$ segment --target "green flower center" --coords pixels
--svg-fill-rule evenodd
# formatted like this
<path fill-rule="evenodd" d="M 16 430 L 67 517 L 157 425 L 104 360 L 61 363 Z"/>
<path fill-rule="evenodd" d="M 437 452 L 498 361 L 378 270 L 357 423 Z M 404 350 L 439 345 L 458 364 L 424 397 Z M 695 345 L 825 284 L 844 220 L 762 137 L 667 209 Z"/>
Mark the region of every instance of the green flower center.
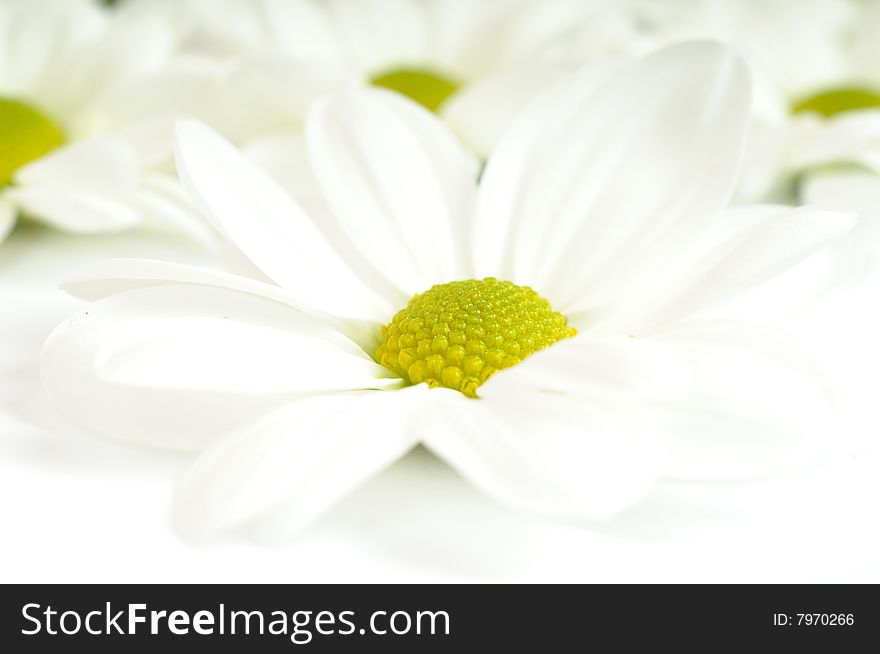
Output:
<path fill-rule="evenodd" d="M 447 99 L 458 90 L 460 85 L 455 81 L 429 70 L 400 68 L 374 77 L 371 81 L 373 85 L 395 91 L 408 97 L 431 111 L 436 112 Z"/>
<path fill-rule="evenodd" d="M 880 108 L 880 93 L 867 89 L 853 87 L 827 90 L 803 99 L 795 104 L 792 109 L 794 113 L 809 112 L 815 112 L 827 118 L 847 112 L 872 108 Z"/>
<path fill-rule="evenodd" d="M 48 117 L 30 104 L 14 99 L 0 98 L 0 187 L 6 186 L 11 182 L 14 174 L 18 169 L 51 151 L 64 143 L 64 136 L 60 128 Z"/>
<path fill-rule="evenodd" d="M 389 324 L 383 327 L 383 339 L 374 356 L 379 363 L 413 384 L 426 383 L 432 387 L 444 387 L 457 390 L 470 397 L 476 397 L 476 389 L 497 371 L 514 366 L 530 355 L 576 333 L 575 329 L 567 325 L 566 317 L 553 310 L 549 302 L 532 289 L 492 278 L 438 284 L 424 293 L 413 297 L 406 308 L 397 313 Z"/>

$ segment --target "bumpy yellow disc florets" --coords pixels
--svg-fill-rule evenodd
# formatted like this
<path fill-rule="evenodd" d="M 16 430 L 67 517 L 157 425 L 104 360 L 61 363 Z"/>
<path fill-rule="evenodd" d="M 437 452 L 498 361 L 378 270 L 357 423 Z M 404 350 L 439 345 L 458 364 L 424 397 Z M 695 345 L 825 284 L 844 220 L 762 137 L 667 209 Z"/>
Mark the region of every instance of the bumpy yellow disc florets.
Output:
<path fill-rule="evenodd" d="M 437 111 L 449 97 L 458 90 L 459 85 L 451 79 L 432 71 L 416 69 L 398 69 L 376 76 L 371 80 L 374 85 L 395 91 L 408 97 L 433 112 Z"/>
<path fill-rule="evenodd" d="M 880 93 L 864 88 L 853 87 L 827 90 L 803 99 L 795 104 L 793 108 L 794 113 L 809 112 L 817 113 L 827 118 L 852 111 L 880 108 Z"/>
<path fill-rule="evenodd" d="M 16 170 L 63 144 L 64 140 L 62 132 L 52 120 L 27 103 L 12 99 L 0 98 L 0 187 L 9 184 Z"/>
<path fill-rule="evenodd" d="M 565 317 L 552 309 L 549 302 L 531 288 L 489 278 L 436 285 L 423 294 L 417 295 L 383 329 L 383 340 L 376 353 L 377 361 L 413 384 L 425 382 L 434 387 L 440 386 L 460 391 L 469 397 L 476 397 L 476 389 L 497 371 L 513 366 L 532 354 L 576 333 L 575 329 L 567 325 Z"/>

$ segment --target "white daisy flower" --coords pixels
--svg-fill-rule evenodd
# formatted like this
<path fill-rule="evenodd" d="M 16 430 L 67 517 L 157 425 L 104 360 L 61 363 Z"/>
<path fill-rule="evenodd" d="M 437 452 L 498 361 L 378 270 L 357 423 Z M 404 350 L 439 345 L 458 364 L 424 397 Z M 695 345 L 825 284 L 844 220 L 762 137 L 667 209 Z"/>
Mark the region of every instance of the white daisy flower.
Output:
<path fill-rule="evenodd" d="M 272 282 L 154 261 L 116 261 L 93 266 L 65 285 L 70 292 L 95 302 L 59 326 L 44 346 L 40 365 L 48 396 L 65 414 L 92 431 L 151 445 L 201 452 L 177 491 L 176 520 L 186 532 L 201 534 L 245 526 L 267 537 L 285 537 L 421 442 L 491 496 L 512 507 L 570 519 L 605 518 L 637 502 L 658 478 L 716 479 L 763 473 L 792 458 L 792 446 L 821 431 L 830 407 L 806 364 L 765 329 L 710 313 L 816 251 L 851 227 L 853 218 L 833 213 L 765 207 L 724 212 L 734 187 L 750 103 L 744 64 L 718 45 L 694 42 L 661 51 L 599 85 L 580 78 L 555 87 L 530 105 L 510 128 L 476 184 L 468 156 L 452 133 L 422 107 L 381 89 L 362 89 L 320 101 L 307 121 L 308 155 L 333 215 L 315 221 L 275 183 L 208 127 L 190 121 L 179 124 L 176 161 L 184 183 L 208 216 Z"/>
<path fill-rule="evenodd" d="M 157 14 L 125 20 L 89 0 L 47 0 L 36 5 L 26 0 L 4 0 L 0 5 L 0 241 L 6 236 L 21 215 L 66 231 L 84 233 L 121 231 L 142 223 L 148 217 L 205 238 L 205 230 L 179 208 L 180 199 L 161 176 L 151 177 L 151 167 L 157 160 L 141 146 L 147 139 L 133 136 L 159 113 L 180 102 L 173 92 L 160 94 L 163 72 L 173 59 L 178 35 L 169 20 Z M 171 143 L 170 130 L 164 141 Z M 152 94 L 149 104 L 142 100 Z"/>
<path fill-rule="evenodd" d="M 880 215 L 880 75 L 871 54 L 876 51 L 876 35 L 880 26 L 880 6 L 873 3 L 860 3 L 849 0 L 808 0 L 794 4 L 785 0 L 729 2 L 722 0 L 697 0 L 676 4 L 678 11 L 659 18 L 647 3 L 639 10 L 664 42 L 697 37 L 719 39 L 736 48 L 747 60 L 756 83 L 755 112 L 745 164 L 738 191 L 740 201 L 764 201 L 803 202 L 863 214 L 856 241 L 880 251 L 880 241 L 876 237 Z"/>
<path fill-rule="evenodd" d="M 795 163 L 804 173 L 800 176 L 798 190 L 803 201 L 857 213 L 861 216 L 859 238 L 874 256 L 880 256 L 880 68 L 877 64 L 880 48 L 877 34 L 880 29 L 880 3 L 857 3 L 858 10 L 848 28 L 845 50 L 848 73 L 836 84 L 822 90 L 807 107 L 819 114 L 808 133 L 812 137 L 797 151 L 801 159 Z"/>
<path fill-rule="evenodd" d="M 265 75 L 273 75 L 281 81 L 294 75 L 321 76 L 341 82 L 363 82 L 398 91 L 441 115 L 469 145 L 485 156 L 507 123 L 526 102 L 561 73 L 596 58 L 629 50 L 629 42 L 634 36 L 627 17 L 607 2 L 587 0 L 354 0 L 175 0 L 165 3 L 190 30 L 190 50 L 233 59 L 242 57 L 265 62 Z M 291 93 L 289 84 L 278 84 L 279 93 Z M 157 0 L 143 0 L 137 4 L 152 6 Z"/>

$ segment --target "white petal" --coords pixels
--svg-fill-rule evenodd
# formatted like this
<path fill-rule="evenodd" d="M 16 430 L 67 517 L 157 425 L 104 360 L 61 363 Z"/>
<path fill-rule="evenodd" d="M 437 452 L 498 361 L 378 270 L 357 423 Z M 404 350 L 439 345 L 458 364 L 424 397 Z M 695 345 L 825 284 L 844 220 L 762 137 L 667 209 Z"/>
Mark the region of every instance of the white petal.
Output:
<path fill-rule="evenodd" d="M 530 66 L 507 70 L 468 83 L 445 102 L 439 112 L 446 124 L 450 125 L 464 142 L 485 158 L 489 156 L 518 113 L 541 91 L 558 82 L 562 74 L 553 67 Z"/>
<path fill-rule="evenodd" d="M 5 89 L 32 89 L 38 86 L 47 70 L 59 67 L 69 56 L 101 33 L 106 25 L 106 12 L 91 2 L 56 0 L 41 3 L 40 12 L 34 12 L 32 4 L 27 2 L 7 2 L 0 3 L 0 57 L 2 82 Z"/>
<path fill-rule="evenodd" d="M 826 120 L 820 120 L 814 117 L 805 117 L 799 122 L 803 122 L 801 141 L 791 146 L 790 165 L 796 169 L 800 169 L 844 162 L 860 163 L 873 168 L 875 172 L 880 173 L 880 111 L 872 110 L 863 110 L 843 113 Z"/>
<path fill-rule="evenodd" d="M 798 138 L 799 126 L 791 124 L 786 115 L 781 120 L 762 120 L 753 118 L 749 128 L 746 148 L 733 202 L 735 204 L 750 204 L 773 201 L 786 201 L 790 198 L 792 178 L 796 171 L 790 168 L 789 152 L 793 141 Z"/>
<path fill-rule="evenodd" d="M 121 231 L 139 223 L 141 219 L 128 201 L 137 184 L 140 168 L 136 152 L 127 144 L 117 139 L 94 138 L 61 148 L 20 169 L 15 176 L 15 187 L 8 192 L 19 205 L 22 211 L 57 228 L 72 232 L 89 233 Z"/>
<path fill-rule="evenodd" d="M 22 212 L 54 227 L 65 231 L 88 234 L 125 231 L 140 223 L 141 219 L 132 207 L 124 201 L 111 197 L 69 189 L 59 189 L 34 186 L 13 189 L 8 192 L 10 197 L 14 199 Z"/>
<path fill-rule="evenodd" d="M 115 85 L 151 73 L 166 63 L 174 46 L 175 34 L 170 17 L 153 12 L 139 20 L 119 21 L 107 30 L 103 38 L 94 40 L 86 47 L 78 49 L 63 61 L 56 62 L 50 67 L 46 87 L 48 101 L 59 115 L 76 116 L 73 133 L 89 133 L 101 119 L 100 101 Z"/>
<path fill-rule="evenodd" d="M 303 199 L 318 194 L 317 187 L 306 153 L 304 137 L 301 133 L 289 131 L 273 132 L 248 141 L 241 147 L 243 154 L 266 171 L 287 190 L 290 195 L 306 208 L 310 207 Z"/>
<path fill-rule="evenodd" d="M 0 243 L 3 242 L 15 226 L 17 218 L 17 211 L 13 203 L 6 197 L 0 195 Z"/>
<path fill-rule="evenodd" d="M 143 218 L 145 225 L 175 234 L 186 235 L 209 250 L 215 251 L 226 243 L 217 232 L 200 214 L 189 198 L 177 177 L 163 173 L 148 173 L 143 176 L 132 200 Z"/>
<path fill-rule="evenodd" d="M 286 193 L 283 189 L 221 137 L 206 126 L 189 121 L 180 121 L 176 131 L 177 166 L 187 190 L 222 231 L 268 276 L 308 306 L 334 314 L 383 322 L 395 309 L 367 287 L 331 246 L 312 220 Z"/>
<path fill-rule="evenodd" d="M 757 207 L 737 210 L 733 213 L 742 223 L 743 227 L 712 243 L 710 249 L 686 264 L 653 280 L 645 280 L 640 292 L 625 298 L 623 310 L 599 327 L 603 332 L 636 331 L 641 334 L 724 302 L 729 302 L 771 280 L 847 233 L 856 222 L 853 216 L 804 208 L 794 209 L 782 207 Z"/>
<path fill-rule="evenodd" d="M 852 233 L 864 249 L 880 254 L 880 175 L 866 171 L 845 169 L 840 171 L 828 170 L 806 174 L 800 183 L 800 195 L 806 203 L 823 209 L 849 212 L 859 216 L 859 223 Z"/>
<path fill-rule="evenodd" d="M 131 124 L 127 124 L 116 132 L 132 147 L 143 165 L 160 169 L 168 168 L 167 164 L 173 157 L 173 132 L 178 116 L 158 116 Z"/>
<path fill-rule="evenodd" d="M 789 344 L 790 338 L 779 332 L 743 321 L 713 321 L 686 322 L 649 338 L 605 337 L 585 333 L 536 353 L 517 366 L 494 375 L 479 391 L 488 400 L 504 399 L 511 405 L 529 406 L 532 397 L 563 396 L 586 407 L 601 405 L 611 399 L 630 404 L 629 410 L 655 429 L 659 447 L 650 451 L 658 471 L 667 476 L 688 479 L 734 479 L 765 474 L 800 463 L 817 453 L 816 445 L 831 435 L 832 403 L 824 377 L 812 362 Z"/>
<path fill-rule="evenodd" d="M 541 60 L 561 66 L 565 64 L 576 64 L 596 59 L 611 52 L 635 52 L 639 46 L 639 35 L 634 28 L 634 22 L 626 10 L 622 11 L 619 4 L 600 1 L 547 0 L 542 2 L 508 3 L 518 7 L 512 18 L 503 60 L 510 66 Z"/>
<path fill-rule="evenodd" d="M 463 270 L 461 258 L 464 226 L 470 217 L 475 190 L 475 168 L 452 133 L 420 106 L 393 93 L 373 89 L 342 94 L 318 103 L 310 112 L 306 132 L 310 158 L 319 184 L 344 233 L 374 268 L 399 290 L 404 301 L 437 283 L 459 278 Z"/>
<path fill-rule="evenodd" d="M 103 132 L 112 131 L 119 134 L 136 149 L 141 160 L 150 165 L 164 164 L 173 155 L 173 131 L 175 120 L 181 117 L 197 118 L 211 124 L 219 123 L 222 106 L 223 92 L 233 93 L 223 85 L 228 83 L 225 69 L 215 63 L 200 63 L 166 65 L 161 72 L 124 81 L 114 88 L 112 93 L 102 99 L 101 108 L 104 116 L 101 128 Z"/>
<path fill-rule="evenodd" d="M 315 100 L 349 82 L 353 71 L 334 67 L 327 61 L 279 60 L 276 56 L 263 60 L 247 62 L 237 68 L 223 85 L 222 102 L 218 109 L 218 125 L 222 126 L 221 133 L 236 142 L 242 142 L 274 131 L 295 129 L 299 130 L 310 106 Z"/>
<path fill-rule="evenodd" d="M 360 2 L 331 2 L 328 7 L 353 61 L 357 65 L 369 70 L 383 70 L 404 62 L 424 62 L 428 54 L 428 46 L 432 41 L 431 26 L 427 20 L 427 6 L 407 0 L 364 0 Z"/>
<path fill-rule="evenodd" d="M 578 519 L 601 519 L 617 513 L 643 497 L 657 472 L 656 455 L 660 440 L 631 404 L 612 397 L 596 397 L 589 403 L 574 395 L 543 393 L 534 389 L 522 388 L 513 393 L 484 393 L 480 400 L 472 400 L 454 391 L 434 390 L 421 418 L 422 431 L 426 446 L 447 461 L 476 486 L 500 501 L 513 507 L 551 516 Z"/>
<path fill-rule="evenodd" d="M 95 301 L 122 292 L 148 287 L 178 284 L 189 284 L 224 288 L 261 297 L 293 307 L 300 308 L 284 291 L 275 285 L 240 275 L 203 267 L 160 260 L 130 258 L 126 259 L 101 259 L 78 266 L 66 275 L 60 285 L 62 289 L 75 297 L 89 301 Z"/>
<path fill-rule="evenodd" d="M 272 38 L 272 46 L 288 60 L 301 61 L 318 61 L 325 65 L 329 63 L 338 64 L 348 54 L 340 40 L 340 35 L 332 23 L 326 3 L 294 3 L 277 0 L 264 5 L 266 27 Z"/>
<path fill-rule="evenodd" d="M 513 368 L 498 373 L 480 387 L 479 395 L 486 398 L 508 396 L 520 393 L 547 393 L 576 396 L 588 403 L 595 397 L 616 397 L 642 404 L 663 401 L 674 401 L 682 396 L 682 384 L 678 382 L 685 374 L 676 352 L 670 348 L 658 347 L 656 343 L 647 339 L 615 336 L 598 336 L 588 332 L 562 341 L 531 356 Z"/>
<path fill-rule="evenodd" d="M 520 14 L 520 2 L 474 2 L 470 0 L 444 0 L 440 2 L 422 3 L 424 18 L 422 26 L 430 32 L 427 42 L 428 48 L 424 59 L 410 59 L 408 63 L 431 70 L 439 70 L 452 79 L 467 82 L 487 76 L 505 67 L 513 67 L 524 62 L 507 60 L 512 42 L 517 40 L 508 27 L 512 17 Z M 387 60 L 379 70 L 385 72 L 405 61 L 399 57 Z"/>
<path fill-rule="evenodd" d="M 338 390 L 386 387 L 392 380 L 376 378 L 387 373 L 344 336 L 289 307 L 230 289 L 177 285 L 167 285 L 129 291 L 95 303 L 64 322 L 50 336 L 41 355 L 41 371 L 49 398 L 77 423 L 95 432 L 177 449 L 197 449 L 243 421 L 270 410 L 303 393 Z"/>
<path fill-rule="evenodd" d="M 58 189 L 85 190 L 110 194 L 114 192 L 124 192 L 133 188 L 137 181 L 140 167 L 136 151 L 126 143 L 118 139 L 94 138 L 60 148 L 16 171 L 15 182 L 18 186 L 48 187 Z"/>
<path fill-rule="evenodd" d="M 673 346 L 690 372 L 690 394 L 685 401 L 658 405 L 658 421 L 662 425 L 668 448 L 664 466 L 665 476 L 687 479 L 738 479 L 765 475 L 808 462 L 815 462 L 833 441 L 835 433 L 834 402 L 822 374 L 810 360 L 790 345 L 791 337 L 762 326 L 739 322 L 705 321 L 678 326 L 657 337 L 660 344 Z"/>
<path fill-rule="evenodd" d="M 305 136 L 301 130 L 295 131 L 285 130 L 268 132 L 247 141 L 241 146 L 242 153 L 265 171 L 288 192 L 326 234 L 334 233 L 329 238 L 344 260 L 351 266 L 354 259 L 363 259 L 357 247 L 351 245 L 346 237 L 339 232 L 335 219 L 323 196 L 311 166 L 305 144 Z M 382 280 L 380 275 L 367 266 L 371 271 L 363 277 Z M 397 291 L 391 290 L 390 295 L 397 295 Z"/>
<path fill-rule="evenodd" d="M 428 389 L 421 386 L 390 392 L 356 392 L 304 399 L 283 408 L 256 424 L 244 428 L 202 454 L 183 480 L 178 490 L 175 520 L 181 531 L 199 537 L 248 524 L 263 538 L 274 540 L 288 537 L 356 487 L 405 454 L 416 442 L 409 425 L 414 403 L 423 402 Z"/>
<path fill-rule="evenodd" d="M 82 299 L 93 301 L 118 293 L 136 289 L 173 284 L 180 284 L 223 288 L 255 296 L 298 309 L 303 309 L 297 300 L 277 286 L 244 276 L 197 266 L 145 259 L 112 259 L 93 262 L 79 267 L 68 275 L 60 286 L 67 292 Z M 374 323 L 343 319 L 328 315 L 321 317 L 324 322 L 356 341 L 363 349 L 371 350 L 378 346 L 379 325 Z"/>
<path fill-rule="evenodd" d="M 587 289 L 594 303 L 602 303 L 629 284 L 641 270 L 662 267 L 685 251 L 730 197 L 741 152 L 749 106 L 749 86 L 744 64 L 729 51 L 712 43 L 688 43 L 667 48 L 622 71 L 597 85 L 597 73 L 589 70 L 544 95 L 521 114 L 488 163 L 481 186 L 475 230 L 475 258 L 483 271 L 535 286 L 562 311 Z"/>

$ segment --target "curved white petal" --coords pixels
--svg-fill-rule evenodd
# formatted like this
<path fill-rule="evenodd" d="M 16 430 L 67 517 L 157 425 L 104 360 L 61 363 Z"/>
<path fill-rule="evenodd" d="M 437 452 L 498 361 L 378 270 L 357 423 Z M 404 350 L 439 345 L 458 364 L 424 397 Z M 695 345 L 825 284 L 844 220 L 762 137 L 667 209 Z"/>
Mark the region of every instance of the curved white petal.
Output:
<path fill-rule="evenodd" d="M 7 191 L 24 212 L 57 228 L 72 232 L 87 233 L 124 230 L 142 222 L 131 203 L 131 194 L 136 187 L 141 169 L 136 152 L 121 140 L 109 138 L 93 138 L 58 149 L 18 170 L 15 176 L 15 187 Z"/>
<path fill-rule="evenodd" d="M 226 243 L 217 232 L 200 214 L 190 200 L 177 177 L 162 173 L 150 173 L 144 175 L 139 186 L 134 195 L 133 202 L 143 217 L 145 225 L 174 233 L 188 236 L 195 242 L 210 250 L 215 250 Z"/>
<path fill-rule="evenodd" d="M 261 5 L 265 13 L 263 22 L 271 39 L 273 51 L 281 53 L 289 60 L 310 61 L 318 61 L 325 65 L 339 65 L 344 57 L 348 54 L 340 41 L 341 37 L 331 20 L 326 3 L 288 2 L 278 0 Z M 207 9 L 210 14 L 217 13 L 212 9 Z M 222 21 L 228 26 L 229 21 Z"/>
<path fill-rule="evenodd" d="M 384 322 L 395 308 L 364 284 L 333 248 L 309 216 L 272 180 L 254 164 L 248 161 L 230 144 L 208 127 L 191 121 L 180 121 L 176 130 L 176 159 L 181 178 L 191 195 L 204 209 L 207 216 L 268 276 L 308 306 L 337 315 Z"/>
<path fill-rule="evenodd" d="M 73 133 L 90 133 L 102 120 L 101 99 L 117 85 L 153 72 L 167 63 L 175 45 L 176 36 L 172 17 L 151 12 L 136 20 L 119 20 L 113 23 L 101 39 L 97 39 L 71 53 L 63 60 L 55 62 L 48 68 L 44 91 L 48 105 L 53 107 L 58 115 L 75 116 L 72 128 Z"/>
<path fill-rule="evenodd" d="M 726 205 L 734 185 L 749 109 L 749 81 L 743 64 L 731 51 L 713 43 L 695 42 L 667 48 L 609 78 L 590 69 L 539 98 L 521 114 L 488 163 L 481 186 L 475 229 L 474 257 L 482 274 L 495 274 L 537 287 L 562 311 L 587 292 L 595 305 L 607 302 L 641 274 L 662 267 L 688 249 L 712 218 Z"/>
<path fill-rule="evenodd" d="M 479 388 L 479 395 L 484 398 L 513 396 L 518 393 L 546 393 L 574 396 L 588 403 L 592 396 L 601 397 L 614 396 L 641 404 L 662 401 L 676 400 L 681 396 L 682 386 L 678 382 L 684 374 L 676 353 L 670 348 L 658 347 L 655 342 L 640 338 L 613 336 L 597 336 L 589 331 L 571 338 L 563 340 L 531 356 L 513 368 L 497 373 Z"/>
<path fill-rule="evenodd" d="M 328 2 L 328 10 L 351 58 L 353 64 L 367 70 L 380 70 L 397 65 L 401 62 L 424 62 L 429 53 L 429 46 L 432 42 L 431 24 L 428 20 L 429 4 L 415 3 L 410 0 L 364 0 L 360 2 Z"/>
<path fill-rule="evenodd" d="M 700 321 L 675 327 L 658 336 L 658 343 L 673 347 L 690 373 L 689 394 L 679 402 L 659 405 L 658 420 L 662 427 L 668 448 L 664 463 L 664 474 L 669 477 L 700 480 L 749 478 L 766 475 L 807 462 L 815 462 L 833 442 L 835 435 L 835 414 L 833 398 L 822 374 L 809 358 L 791 346 L 791 337 L 763 326 L 734 321 Z"/>
<path fill-rule="evenodd" d="M 862 170 L 844 170 L 837 171 L 831 170 L 811 173 L 804 176 L 800 185 L 800 194 L 805 202 L 823 209 L 850 212 L 859 216 L 859 223 L 853 232 L 862 247 L 871 252 L 880 253 L 880 175 Z"/>
<path fill-rule="evenodd" d="M 288 537 L 356 487 L 405 454 L 417 442 L 410 427 L 414 404 L 423 402 L 428 391 L 424 385 L 390 392 L 358 392 L 308 398 L 288 405 L 255 424 L 247 426 L 202 454 L 178 487 L 175 520 L 181 531 L 200 537 L 248 523 L 263 538 L 274 540 Z"/>
<path fill-rule="evenodd" d="M 5 91 L 38 88 L 47 71 L 58 67 L 61 62 L 66 62 L 70 56 L 103 32 L 108 22 L 106 12 L 92 2 L 80 0 L 51 0 L 41 3 L 40 12 L 34 12 L 32 2 L 5 0 L 0 7 L 0 82 Z"/>
<path fill-rule="evenodd" d="M 108 138 L 93 138 L 60 148 L 19 169 L 15 175 L 16 186 L 84 190 L 109 194 L 129 191 L 137 183 L 140 165 L 136 151 L 128 144 L 118 139 Z"/>
<path fill-rule="evenodd" d="M 726 222 L 731 229 L 720 230 L 696 255 L 684 260 L 654 279 L 647 279 L 638 292 L 622 298 L 620 310 L 596 328 L 604 332 L 636 331 L 641 334 L 685 318 L 697 312 L 735 299 L 771 280 L 847 233 L 856 223 L 854 216 L 806 208 L 756 207 L 735 210 Z M 737 230 L 734 226 L 737 219 L 743 226 Z"/>
<path fill-rule="evenodd" d="M 651 426 L 631 404 L 612 397 L 596 397 L 589 403 L 574 395 L 543 393 L 534 389 L 522 388 L 514 393 L 487 393 L 479 400 L 472 400 L 454 391 L 437 389 L 422 410 L 421 424 L 425 445 L 448 462 L 477 487 L 503 503 L 516 508 L 556 517 L 579 519 L 602 519 L 621 511 L 643 497 L 657 472 L 656 453 L 660 440 L 654 436 Z"/>
<path fill-rule="evenodd" d="M 799 463 L 817 453 L 816 446 L 832 434 L 833 403 L 825 379 L 817 367 L 791 345 L 783 333 L 746 322 L 713 320 L 681 323 L 649 338 L 597 337 L 588 332 L 536 353 L 514 368 L 498 373 L 479 389 L 481 396 L 490 401 L 503 399 L 510 405 L 528 406 L 533 397 L 565 397 L 586 407 L 601 405 L 611 398 L 630 406 L 628 411 L 656 430 L 658 448 L 650 450 L 658 473 L 671 477 L 689 479 L 735 479 L 765 474 Z"/>
<path fill-rule="evenodd" d="M 317 179 L 342 231 L 374 268 L 399 290 L 403 301 L 435 284 L 460 277 L 462 271 L 463 229 L 470 217 L 475 190 L 475 167 L 451 132 L 420 106 L 395 94 L 374 88 L 341 94 L 321 101 L 310 112 L 306 127 L 308 151 Z"/>
<path fill-rule="evenodd" d="M 115 295 L 87 307 L 60 325 L 48 339 L 41 355 L 41 372 L 49 398 L 74 421 L 88 429 L 116 437 L 179 449 L 199 448 L 236 425 L 305 393 L 384 387 L 396 382 L 378 377 L 387 373 L 349 339 L 293 308 L 230 289 L 204 286 L 169 285 L 138 289 Z"/>
<path fill-rule="evenodd" d="M 261 297 L 293 307 L 299 308 L 293 299 L 277 286 L 239 275 L 197 266 L 147 259 L 104 259 L 79 266 L 66 276 L 60 287 L 75 297 L 90 301 L 95 301 L 118 293 L 147 287 L 178 284 L 190 284 L 224 288 Z"/>
<path fill-rule="evenodd" d="M 75 189 L 33 186 L 12 189 L 8 193 L 23 213 L 61 230 L 77 233 L 91 234 L 106 232 L 117 232 L 132 228 L 141 222 L 141 218 L 130 204 L 123 200 L 89 192 L 82 192 Z"/>
<path fill-rule="evenodd" d="M 320 196 L 307 156 L 303 134 L 298 131 L 285 130 L 262 135 L 243 144 L 241 150 L 244 155 L 268 173 L 280 184 L 312 215 L 310 204 L 314 196 Z"/>
<path fill-rule="evenodd" d="M 786 201 L 790 198 L 792 178 L 796 172 L 790 168 L 789 154 L 792 142 L 796 140 L 801 127 L 786 120 L 787 113 L 779 120 L 762 120 L 754 116 L 749 127 L 746 147 L 734 197 L 731 204 L 751 204 L 779 200 Z M 789 111 L 786 104 L 785 111 Z"/>
<path fill-rule="evenodd" d="M 173 154 L 173 132 L 176 119 L 182 117 L 196 118 L 212 125 L 222 124 L 220 113 L 224 106 L 224 98 L 235 97 L 235 92 L 229 89 L 226 68 L 213 62 L 199 61 L 170 63 L 155 73 L 124 80 L 100 101 L 103 116 L 102 132 L 111 131 L 123 138 L 134 148 L 144 165 L 161 166 L 170 160 Z"/>
<path fill-rule="evenodd" d="M 562 73 L 554 67 L 534 65 L 519 67 L 513 70 L 505 70 L 467 83 L 444 103 L 439 111 L 445 123 L 451 126 L 460 138 L 484 158 L 488 157 L 518 114 L 536 95 L 559 81 Z"/>
<path fill-rule="evenodd" d="M 277 286 L 241 275 L 202 267 L 148 259 L 108 259 L 81 265 L 66 277 L 61 285 L 64 290 L 78 298 L 93 301 L 118 293 L 136 289 L 173 284 L 182 284 L 222 288 L 252 295 L 298 309 L 303 308 L 295 298 Z M 367 349 L 376 347 L 379 330 L 378 323 L 344 319 L 335 316 L 320 316 L 324 322 L 356 341 L 361 347 Z"/>
<path fill-rule="evenodd" d="M 336 66 L 327 60 L 315 61 L 277 58 L 277 54 L 268 58 L 242 63 L 223 84 L 223 101 L 217 110 L 216 120 L 221 132 L 237 144 L 278 130 L 300 129 L 310 106 L 315 100 L 349 82 L 354 74 L 351 70 Z"/>

